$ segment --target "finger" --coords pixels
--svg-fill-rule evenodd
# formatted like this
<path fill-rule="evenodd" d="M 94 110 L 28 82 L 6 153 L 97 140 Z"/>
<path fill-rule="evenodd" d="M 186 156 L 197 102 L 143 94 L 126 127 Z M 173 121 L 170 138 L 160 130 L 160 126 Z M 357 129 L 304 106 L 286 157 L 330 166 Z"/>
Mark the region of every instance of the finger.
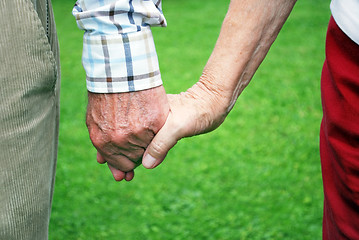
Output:
<path fill-rule="evenodd" d="M 130 171 L 130 172 L 125 173 L 125 180 L 127 181 L 131 181 L 134 177 L 134 171 Z"/>
<path fill-rule="evenodd" d="M 105 160 L 99 152 L 97 152 L 97 162 L 101 164 L 103 164 L 107 162 Z"/>
<path fill-rule="evenodd" d="M 139 164 L 137 164 L 128 159 L 126 156 L 122 155 L 112 155 L 114 156 L 109 156 L 105 159 L 107 163 L 113 167 L 114 168 L 126 173 L 127 172 L 129 172 L 135 169 Z"/>
<path fill-rule="evenodd" d="M 113 176 L 116 181 L 122 181 L 125 177 L 126 173 L 122 171 L 115 168 L 109 164 L 107 164 Z"/>
<path fill-rule="evenodd" d="M 159 131 L 148 146 L 144 154 L 142 165 L 146 168 L 151 169 L 159 165 L 163 161 L 166 156 L 168 152 L 177 142 L 181 138 L 179 132 L 174 129 L 176 129 L 172 121 L 172 117 L 171 112 L 169 116 L 166 121 L 163 127 Z"/>

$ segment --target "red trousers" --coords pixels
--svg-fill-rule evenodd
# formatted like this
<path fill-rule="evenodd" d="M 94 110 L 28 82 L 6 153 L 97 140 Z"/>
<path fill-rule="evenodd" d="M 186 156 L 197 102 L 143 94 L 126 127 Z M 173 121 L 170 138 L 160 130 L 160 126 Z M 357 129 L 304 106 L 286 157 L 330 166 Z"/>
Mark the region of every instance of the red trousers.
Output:
<path fill-rule="evenodd" d="M 359 46 L 355 43 L 342 32 L 336 24 L 332 17 L 328 28 L 326 44 L 326 58 L 323 69 L 321 83 L 323 114 L 320 136 L 320 148 L 324 193 L 323 239 L 359 239 Z"/>

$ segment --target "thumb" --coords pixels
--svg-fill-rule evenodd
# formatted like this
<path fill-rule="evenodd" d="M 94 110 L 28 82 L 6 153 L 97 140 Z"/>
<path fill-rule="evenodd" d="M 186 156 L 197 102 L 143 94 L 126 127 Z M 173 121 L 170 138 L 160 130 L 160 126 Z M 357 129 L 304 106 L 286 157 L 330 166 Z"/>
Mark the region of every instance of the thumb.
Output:
<path fill-rule="evenodd" d="M 165 123 L 149 144 L 143 156 L 142 165 L 146 168 L 150 169 L 154 168 L 160 164 L 164 159 L 169 151 L 177 142 L 181 138 L 176 130 L 176 125 L 175 127 L 172 121 L 171 121 L 173 116 L 170 111 L 168 118 Z"/>

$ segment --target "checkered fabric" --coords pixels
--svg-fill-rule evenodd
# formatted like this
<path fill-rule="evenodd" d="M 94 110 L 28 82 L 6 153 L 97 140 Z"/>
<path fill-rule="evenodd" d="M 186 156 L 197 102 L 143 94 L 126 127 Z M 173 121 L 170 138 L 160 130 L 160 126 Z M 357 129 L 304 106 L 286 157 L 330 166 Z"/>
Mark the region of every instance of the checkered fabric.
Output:
<path fill-rule="evenodd" d="M 73 9 L 73 14 L 75 17 L 79 28 L 85 30 L 83 41 L 83 54 L 82 61 L 87 77 L 87 87 L 89 91 L 100 93 L 125 92 L 137 91 L 147 89 L 161 85 L 162 83 L 157 56 L 150 26 L 166 26 L 166 22 L 161 9 L 161 0 L 78 0 Z"/>

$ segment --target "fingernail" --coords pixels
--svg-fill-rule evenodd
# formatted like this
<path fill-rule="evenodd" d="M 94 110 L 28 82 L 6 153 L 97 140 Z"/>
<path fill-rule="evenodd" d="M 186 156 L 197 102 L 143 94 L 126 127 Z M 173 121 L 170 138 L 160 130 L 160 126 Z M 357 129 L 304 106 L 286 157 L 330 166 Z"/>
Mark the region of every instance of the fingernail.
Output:
<path fill-rule="evenodd" d="M 149 154 L 148 154 L 144 156 L 143 161 L 143 165 L 144 165 L 148 168 L 153 168 L 156 162 L 156 159 Z"/>

